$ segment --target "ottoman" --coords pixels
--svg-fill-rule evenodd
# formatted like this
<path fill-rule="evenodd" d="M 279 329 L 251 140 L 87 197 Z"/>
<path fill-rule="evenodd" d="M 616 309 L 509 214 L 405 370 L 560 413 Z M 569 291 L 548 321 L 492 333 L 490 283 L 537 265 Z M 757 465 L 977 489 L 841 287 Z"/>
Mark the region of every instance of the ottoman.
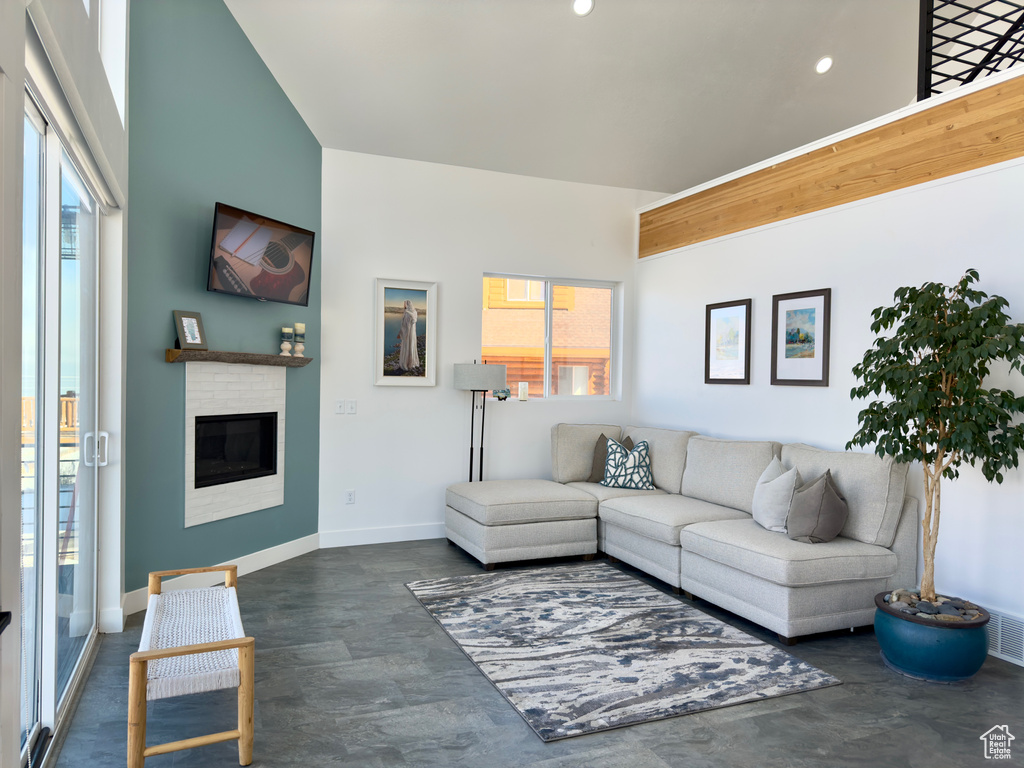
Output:
<path fill-rule="evenodd" d="M 598 502 L 591 494 L 548 480 L 525 479 L 457 483 L 446 489 L 446 529 L 448 540 L 473 556 L 491 570 L 496 563 L 563 556 L 583 555 L 590 560 L 597 550 L 597 516 Z"/>

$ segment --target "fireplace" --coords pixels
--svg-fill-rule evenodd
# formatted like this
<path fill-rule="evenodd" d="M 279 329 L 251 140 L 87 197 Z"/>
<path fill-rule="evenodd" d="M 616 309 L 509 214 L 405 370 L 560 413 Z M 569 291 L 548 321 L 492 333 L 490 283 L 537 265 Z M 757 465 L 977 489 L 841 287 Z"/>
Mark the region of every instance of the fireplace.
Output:
<path fill-rule="evenodd" d="M 195 489 L 252 479 L 277 474 L 278 441 L 277 436 L 278 414 L 274 412 L 207 415 L 195 417 Z"/>
<path fill-rule="evenodd" d="M 286 421 L 286 367 L 191 361 L 186 363 L 184 441 L 184 524 L 186 528 L 284 505 Z M 259 435 L 259 449 L 252 444 L 253 431 Z M 209 432 L 209 446 L 202 435 Z M 229 427 L 224 421 L 236 423 Z"/>

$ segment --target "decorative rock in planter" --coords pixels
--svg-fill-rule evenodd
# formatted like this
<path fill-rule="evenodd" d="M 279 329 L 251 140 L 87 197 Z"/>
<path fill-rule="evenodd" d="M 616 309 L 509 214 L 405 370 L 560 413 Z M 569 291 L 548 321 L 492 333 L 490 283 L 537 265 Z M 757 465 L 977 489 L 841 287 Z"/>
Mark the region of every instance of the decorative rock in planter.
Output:
<path fill-rule="evenodd" d="M 892 594 L 883 592 L 875 596 L 876 612 L 874 625 L 883 660 L 891 669 L 911 677 L 937 682 L 952 682 L 972 677 L 981 667 L 988 653 L 988 641 L 985 627 L 990 617 L 986 611 L 966 601 L 940 597 L 933 603 L 921 601 L 918 595 L 901 589 Z"/>

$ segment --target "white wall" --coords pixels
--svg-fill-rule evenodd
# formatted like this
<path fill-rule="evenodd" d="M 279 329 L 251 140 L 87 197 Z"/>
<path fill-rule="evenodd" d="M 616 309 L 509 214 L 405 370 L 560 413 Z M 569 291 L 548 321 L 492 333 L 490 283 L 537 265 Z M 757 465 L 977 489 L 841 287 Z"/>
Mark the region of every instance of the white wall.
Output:
<path fill-rule="evenodd" d="M 659 198 L 658 194 L 562 182 L 325 149 L 323 173 L 320 533 L 323 547 L 443 536 L 444 487 L 467 478 L 471 395 L 452 389 L 452 365 L 479 358 L 481 342 L 481 290 L 484 271 L 622 281 L 626 288 L 625 317 L 632 316 L 631 292 L 636 238 L 636 208 Z M 438 282 L 437 386 L 430 388 L 373 386 L 375 282 L 377 277 Z M 485 478 L 550 476 L 549 429 L 561 421 L 626 423 L 629 402 L 488 401 Z M 334 402 L 340 399 L 357 399 L 359 412 L 353 416 L 334 415 Z M 356 504 L 344 505 L 343 491 L 354 488 Z M 631 365 L 626 360 L 623 391 L 628 397 Z M 625 339 L 633 336 L 627 322 Z"/>
<path fill-rule="evenodd" d="M 931 281 L 953 282 L 970 266 L 980 270 L 982 290 L 1007 297 L 1013 318 L 1024 322 L 1024 261 L 1021 257 L 1024 225 L 1019 206 L 1024 185 L 1024 161 L 1016 161 L 680 250 L 661 257 L 642 260 L 636 267 L 636 374 L 632 418 L 635 423 L 692 428 L 709 435 L 800 441 L 828 449 L 842 449 L 857 429 L 857 414 L 864 404 L 848 397 L 856 382 L 851 370 L 872 342 L 870 309 L 890 304 L 896 287 Z M 980 472 L 965 466 L 958 481 L 944 484 L 942 523 L 937 555 L 937 589 L 963 596 L 997 610 L 1024 615 L 1024 571 L 1021 554 L 1024 550 L 1024 471 L 1011 471 L 1002 486 L 988 485 Z M 831 287 L 832 291 L 831 375 L 829 388 L 770 386 L 769 381 L 772 294 Z M 752 297 L 753 303 L 751 386 L 719 386 L 703 384 L 705 304 Z M 1024 395 L 1024 376 L 994 377 Z M 921 469 L 912 468 L 912 493 L 921 498 Z"/>

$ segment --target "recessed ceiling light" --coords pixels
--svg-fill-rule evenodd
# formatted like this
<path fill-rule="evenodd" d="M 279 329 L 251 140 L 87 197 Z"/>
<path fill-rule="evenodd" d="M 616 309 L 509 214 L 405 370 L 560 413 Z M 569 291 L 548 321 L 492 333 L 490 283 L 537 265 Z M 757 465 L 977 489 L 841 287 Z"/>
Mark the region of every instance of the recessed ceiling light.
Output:
<path fill-rule="evenodd" d="M 830 70 L 833 64 L 833 58 L 830 56 L 824 56 L 818 60 L 815 66 L 815 71 L 819 74 L 825 74 Z"/>
<path fill-rule="evenodd" d="M 573 12 L 580 17 L 588 15 L 594 9 L 594 0 L 573 0 L 572 5 Z"/>

